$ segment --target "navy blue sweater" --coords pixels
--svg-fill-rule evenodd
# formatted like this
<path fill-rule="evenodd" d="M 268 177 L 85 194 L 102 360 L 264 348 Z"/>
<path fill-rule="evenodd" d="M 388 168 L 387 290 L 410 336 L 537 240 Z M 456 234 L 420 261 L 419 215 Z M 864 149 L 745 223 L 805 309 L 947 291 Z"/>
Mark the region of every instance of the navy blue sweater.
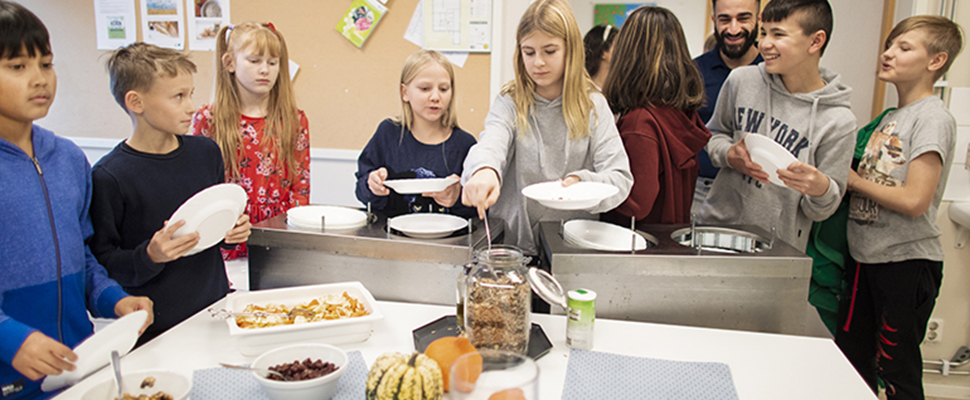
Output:
<path fill-rule="evenodd" d="M 386 118 L 380 124 L 376 132 L 359 156 L 358 163 L 356 197 L 364 204 L 371 203 L 372 210 L 379 211 L 388 216 L 395 216 L 412 212 L 429 212 L 448 213 L 466 217 L 475 215 L 474 209 L 461 205 L 460 199 L 450 208 L 436 204 L 432 198 L 418 194 L 400 195 L 392 190 L 389 196 L 377 196 L 370 191 L 367 182 L 372 171 L 384 167 L 388 170 L 388 179 L 433 178 L 443 178 L 453 174 L 461 177 L 464 159 L 469 149 L 477 142 L 473 136 L 459 128 L 454 128 L 450 137 L 440 144 L 430 145 L 422 143 L 415 139 L 410 130 L 402 130 L 402 126 Z"/>
<path fill-rule="evenodd" d="M 154 337 L 209 305 L 228 293 L 228 281 L 219 249 L 215 246 L 194 255 L 187 256 L 165 263 L 154 263 L 147 254 L 147 247 L 152 237 L 179 206 L 196 193 L 213 185 L 224 182 L 224 166 L 219 147 L 211 139 L 200 136 L 178 136 L 180 146 L 169 154 L 151 154 L 140 152 L 122 142 L 96 164 L 92 171 L 94 190 L 91 211 L 95 232 L 90 245 L 93 252 L 112 278 L 118 281 L 129 293 L 149 297 L 154 303 L 154 322 L 140 339 L 140 344 Z"/>
<path fill-rule="evenodd" d="M 93 332 L 86 310 L 100 317 L 115 318 L 114 305 L 126 295 L 119 285 L 110 279 L 83 242 L 93 233 L 88 213 L 91 196 L 90 168 L 83 152 L 73 143 L 37 126 L 32 127 L 33 160 L 18 147 L 0 138 L 0 211 L 0 288 L 0 386 L 3 400 L 41 397 L 40 381 L 31 381 L 12 368 L 11 362 L 28 335 L 38 331 L 73 348 Z"/>

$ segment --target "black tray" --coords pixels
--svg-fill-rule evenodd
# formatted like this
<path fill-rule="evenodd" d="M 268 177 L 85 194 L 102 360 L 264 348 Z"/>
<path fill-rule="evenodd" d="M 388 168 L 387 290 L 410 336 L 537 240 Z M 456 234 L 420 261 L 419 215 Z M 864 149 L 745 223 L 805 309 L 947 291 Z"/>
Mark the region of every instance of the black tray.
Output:
<path fill-rule="evenodd" d="M 413 338 L 415 350 L 419 352 L 424 352 L 428 345 L 435 340 L 444 337 L 453 337 L 458 335 L 457 326 L 457 319 L 455 315 L 447 315 L 413 330 Z M 528 353 L 527 355 L 533 359 L 537 360 L 549 352 L 553 346 L 539 324 L 532 323 L 529 342 Z"/>

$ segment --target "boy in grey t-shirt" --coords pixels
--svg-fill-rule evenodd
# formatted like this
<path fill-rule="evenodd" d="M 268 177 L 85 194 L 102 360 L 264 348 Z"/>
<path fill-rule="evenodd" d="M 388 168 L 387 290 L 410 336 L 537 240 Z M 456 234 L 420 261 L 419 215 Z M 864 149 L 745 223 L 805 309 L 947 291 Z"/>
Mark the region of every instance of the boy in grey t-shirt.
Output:
<path fill-rule="evenodd" d="M 847 235 L 850 254 L 859 264 L 847 267 L 846 276 L 850 286 L 840 305 L 836 343 L 874 392 L 879 377 L 885 382 L 887 399 L 923 399 L 921 343 L 941 285 L 943 253 L 935 220 L 953 158 L 956 122 L 933 91 L 933 84 L 948 68 L 963 46 L 960 27 L 941 16 L 917 16 L 901 21 L 887 37 L 878 75 L 880 80 L 895 84 L 899 97 L 899 107 L 885 115 L 870 138 L 857 170 L 850 172 L 847 187 L 851 193 Z"/>

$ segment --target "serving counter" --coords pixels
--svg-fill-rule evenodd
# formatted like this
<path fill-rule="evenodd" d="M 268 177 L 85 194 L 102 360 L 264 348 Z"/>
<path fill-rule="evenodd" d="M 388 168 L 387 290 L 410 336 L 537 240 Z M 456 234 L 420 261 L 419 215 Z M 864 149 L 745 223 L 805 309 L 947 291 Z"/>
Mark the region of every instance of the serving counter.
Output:
<path fill-rule="evenodd" d="M 376 214 L 365 226 L 348 230 L 318 230 L 299 228 L 288 225 L 284 214 L 254 224 L 248 241 L 249 255 L 249 287 L 253 290 L 350 281 L 360 281 L 379 300 L 402 301 L 446 305 L 455 305 L 456 280 L 462 265 L 471 260 L 473 248 L 487 246 L 487 236 L 481 220 L 474 218 L 467 227 L 447 237 L 438 239 L 417 239 L 408 237 L 387 228 L 387 218 Z M 494 218 L 488 218 L 493 242 L 500 242 L 504 232 L 504 222 Z"/>
<path fill-rule="evenodd" d="M 611 320 L 596 319 L 594 351 L 678 361 L 717 362 L 728 364 L 739 400 L 817 400 L 876 400 L 874 396 L 831 340 L 825 339 Z M 249 363 L 255 358 L 241 355 L 230 339 L 225 321 L 213 319 L 206 311 L 202 311 L 121 359 L 124 370 L 167 369 L 191 375 L 194 370 L 218 367 L 218 362 Z M 386 317 L 375 326 L 372 336 L 365 342 L 339 346 L 347 351 L 360 351 L 368 366 L 381 354 L 388 351 L 409 352 L 413 350 L 411 330 L 454 311 L 452 307 L 379 301 L 378 305 Z M 563 316 L 533 314 L 533 322 L 541 324 L 554 346 L 550 353 L 538 360 L 540 398 L 552 400 L 561 398 L 570 353 L 565 344 L 565 320 Z M 56 400 L 73 400 L 98 383 L 111 378 L 109 368 L 104 368 L 57 396 Z M 224 298 L 212 306 L 218 308 L 224 307 Z"/>

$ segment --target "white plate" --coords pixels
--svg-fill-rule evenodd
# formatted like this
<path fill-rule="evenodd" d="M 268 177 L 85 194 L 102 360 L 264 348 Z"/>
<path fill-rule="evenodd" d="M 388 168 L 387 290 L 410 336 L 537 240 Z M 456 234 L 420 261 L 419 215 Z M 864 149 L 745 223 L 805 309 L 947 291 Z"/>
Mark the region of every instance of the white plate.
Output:
<path fill-rule="evenodd" d="M 404 215 L 392 218 L 388 220 L 388 226 L 410 237 L 424 239 L 430 239 L 446 237 L 450 235 L 456 231 L 467 227 L 468 221 L 462 218 L 448 214 L 426 213 L 418 213 Z"/>
<path fill-rule="evenodd" d="M 341 294 L 345 292 L 360 301 L 369 314 L 365 316 L 289 325 L 284 325 L 253 329 L 241 329 L 232 317 L 226 320 L 230 335 L 239 351 L 246 356 L 257 356 L 268 350 L 292 343 L 313 342 L 335 345 L 363 342 L 370 337 L 377 323 L 384 318 L 372 294 L 359 282 L 340 283 L 313 285 L 235 293 L 227 297 L 226 308 L 230 311 L 243 311 L 248 304 L 265 305 L 269 303 L 281 304 L 291 306 L 317 298 L 325 294 Z"/>
<path fill-rule="evenodd" d="M 123 370 L 123 391 L 136 396 L 143 395 L 150 396 L 158 392 L 164 392 L 170 395 L 176 400 L 184 400 L 188 397 L 191 387 L 191 379 L 184 374 L 166 370 L 146 370 L 127 372 Z M 117 388 L 112 377 L 89 389 L 80 400 L 101 400 L 116 399 Z M 141 383 L 148 377 L 155 378 L 155 384 L 151 387 L 141 388 Z"/>
<path fill-rule="evenodd" d="M 561 183 L 556 181 L 533 184 L 522 189 L 521 193 L 528 198 L 532 199 L 549 208 L 563 210 L 582 210 L 594 207 L 603 200 L 618 193 L 620 189 L 610 184 L 595 182 L 579 182 L 564 188 Z"/>
<path fill-rule="evenodd" d="M 748 150 L 751 160 L 760 166 L 769 176 L 769 181 L 777 185 L 787 187 L 777 175 L 776 171 L 780 169 L 785 169 L 798 160 L 788 150 L 768 137 L 758 134 L 749 133 L 744 137 L 745 145 Z"/>
<path fill-rule="evenodd" d="M 590 220 L 573 220 L 565 223 L 563 230 L 564 238 L 576 245 L 596 250 L 615 251 L 630 251 L 633 244 L 633 237 L 635 237 L 635 251 L 647 249 L 647 241 L 643 236 L 628 229 L 609 223 Z"/>
<path fill-rule="evenodd" d="M 367 219 L 367 214 L 362 211 L 344 207 L 317 205 L 310 205 L 306 206 L 294 207 L 287 211 L 287 223 L 300 228 L 311 229 L 321 229 L 321 217 L 325 218 L 326 229 L 351 229 L 360 227 L 366 225 Z"/>
<path fill-rule="evenodd" d="M 454 177 L 450 178 L 407 179 L 385 180 L 383 185 L 395 190 L 398 194 L 415 194 L 439 192 L 445 190 L 460 179 Z"/>
<path fill-rule="evenodd" d="M 175 238 L 195 232 L 199 232 L 200 238 L 199 243 L 183 256 L 193 255 L 215 245 L 221 241 L 229 230 L 233 228 L 235 222 L 244 211 L 248 199 L 245 191 L 240 185 L 225 183 L 212 186 L 197 193 L 182 204 L 172 215 L 169 219 L 169 223 L 175 223 L 180 220 L 185 220 L 186 224 L 176 231 L 171 237 Z"/>
<path fill-rule="evenodd" d="M 140 310 L 128 314 L 105 327 L 81 343 L 73 350 L 78 357 L 74 371 L 65 371 L 60 374 L 46 377 L 40 386 L 44 392 L 50 392 L 76 383 L 88 375 L 109 364 L 111 351 L 118 351 L 120 355 L 125 355 L 133 348 L 137 340 L 139 330 L 145 322 L 148 315 L 146 311 Z"/>

